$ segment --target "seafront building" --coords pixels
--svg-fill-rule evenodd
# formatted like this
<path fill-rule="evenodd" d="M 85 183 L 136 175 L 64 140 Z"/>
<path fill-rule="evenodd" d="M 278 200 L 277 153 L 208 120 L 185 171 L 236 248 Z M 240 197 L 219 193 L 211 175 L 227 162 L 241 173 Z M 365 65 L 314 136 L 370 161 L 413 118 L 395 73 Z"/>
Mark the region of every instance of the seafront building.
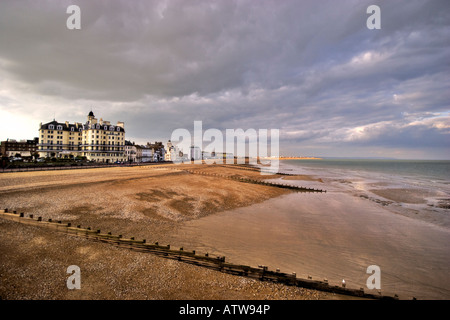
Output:
<path fill-rule="evenodd" d="M 63 158 L 69 158 L 84 157 L 88 160 L 109 163 L 127 160 L 125 152 L 125 132 L 124 123 L 119 121 L 116 125 L 102 119 L 97 120 L 92 111 L 88 114 L 86 123 L 71 123 L 67 122 L 61 123 L 54 120 L 48 123 L 40 124 L 38 150 L 40 157 Z"/>
<path fill-rule="evenodd" d="M 138 145 L 133 142 L 125 140 L 125 152 L 128 163 L 139 162 L 153 162 L 168 161 L 166 155 L 167 155 L 166 151 L 162 142 L 155 142 L 154 144 L 148 143 L 145 145 Z"/>
<path fill-rule="evenodd" d="M 153 160 L 153 154 L 152 149 L 146 146 L 141 146 L 142 157 L 140 162 L 152 162 Z"/>
<path fill-rule="evenodd" d="M 128 162 L 130 163 L 137 162 L 137 147 L 134 142 L 129 141 L 125 140 L 125 154 Z"/>
<path fill-rule="evenodd" d="M 24 157 L 32 157 L 36 155 L 38 140 L 38 138 L 31 140 L 22 140 L 18 141 L 13 139 L 9 139 L 0 142 L 0 156 L 5 157 L 13 157 L 17 156 Z"/>
<path fill-rule="evenodd" d="M 175 151 L 175 147 L 172 143 L 171 140 L 168 140 L 167 145 L 167 149 L 164 156 L 164 160 L 167 161 L 172 161 L 172 153 L 176 152 Z"/>
<path fill-rule="evenodd" d="M 189 161 L 190 159 L 188 154 L 183 153 L 177 145 L 173 145 L 173 144 L 170 139 L 169 141 L 168 139 L 167 146 L 167 150 L 165 150 L 164 159 L 166 161 L 173 161 L 177 162 L 184 161 Z"/>
<path fill-rule="evenodd" d="M 165 157 L 166 151 L 162 142 L 155 141 L 155 143 L 152 143 L 148 142 L 146 146 L 146 147 L 151 149 L 152 159 L 152 161 L 157 162 L 164 161 L 165 159 Z"/>
<path fill-rule="evenodd" d="M 191 145 L 193 146 L 190 147 L 190 159 L 193 160 L 201 160 L 202 158 L 202 152 L 200 147 Z"/>

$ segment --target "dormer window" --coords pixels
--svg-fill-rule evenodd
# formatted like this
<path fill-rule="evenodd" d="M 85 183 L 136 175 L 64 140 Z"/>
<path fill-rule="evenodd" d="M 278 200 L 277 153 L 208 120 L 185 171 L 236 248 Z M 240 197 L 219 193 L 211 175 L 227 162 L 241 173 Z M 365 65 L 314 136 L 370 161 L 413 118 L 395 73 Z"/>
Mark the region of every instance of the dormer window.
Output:
<path fill-rule="evenodd" d="M 120 131 L 120 127 L 117 127 L 117 131 Z"/>
<path fill-rule="evenodd" d="M 54 125 L 49 125 L 49 130 L 53 130 L 54 129 Z"/>
<path fill-rule="evenodd" d="M 105 131 L 109 129 L 108 128 L 107 126 L 104 126 L 104 129 Z"/>
<path fill-rule="evenodd" d="M 114 126 L 111 126 L 109 127 L 110 131 L 114 131 Z"/>
<path fill-rule="evenodd" d="M 97 124 L 96 129 L 100 129 L 100 126 L 101 125 Z"/>
<path fill-rule="evenodd" d="M 74 132 L 74 127 L 71 127 L 71 131 Z"/>
<path fill-rule="evenodd" d="M 57 128 L 57 130 L 62 130 L 62 126 L 60 125 L 58 125 Z"/>

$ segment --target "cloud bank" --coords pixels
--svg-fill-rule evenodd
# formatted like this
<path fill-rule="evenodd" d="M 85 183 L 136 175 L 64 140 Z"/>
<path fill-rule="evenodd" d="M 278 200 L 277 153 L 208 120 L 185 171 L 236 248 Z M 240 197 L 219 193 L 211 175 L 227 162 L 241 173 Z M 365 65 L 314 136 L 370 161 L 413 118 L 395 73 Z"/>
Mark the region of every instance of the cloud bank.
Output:
<path fill-rule="evenodd" d="M 281 154 L 290 155 L 347 156 L 388 156 L 450 159 L 450 89 L 450 12 L 446 1 L 339 1 L 339 5 L 334 1 L 146 1 L 1 1 L 0 7 L 0 132 L 2 140 L 26 132 L 29 138 L 36 136 L 38 123 L 53 120 L 83 121 L 91 108 L 98 117 L 113 121 L 125 121 L 127 137 L 138 142 L 168 139 L 175 128 L 193 129 L 193 120 L 202 120 L 204 128 L 280 129 Z M 366 8 L 373 3 L 381 8 L 381 30 L 368 30 Z M 66 9 L 73 3 L 81 8 L 81 30 L 68 30 Z M 26 130 L 33 121 L 36 127 Z"/>

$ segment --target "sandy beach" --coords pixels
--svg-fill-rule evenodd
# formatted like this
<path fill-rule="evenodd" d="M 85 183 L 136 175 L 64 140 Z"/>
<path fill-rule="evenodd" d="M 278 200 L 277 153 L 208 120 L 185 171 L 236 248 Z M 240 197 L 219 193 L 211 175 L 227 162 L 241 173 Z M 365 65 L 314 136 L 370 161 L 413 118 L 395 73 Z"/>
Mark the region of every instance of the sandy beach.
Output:
<path fill-rule="evenodd" d="M 236 166 L 211 166 L 174 165 L 170 166 L 155 166 L 38 172 L 6 173 L 0 175 L 0 207 L 48 219 L 59 220 L 77 225 L 99 229 L 130 237 L 143 238 L 149 241 L 182 246 L 186 244 L 176 242 L 179 228 L 187 221 L 192 221 L 224 211 L 248 206 L 291 193 L 287 190 L 274 187 L 243 183 L 210 176 L 191 174 L 182 170 L 192 168 L 225 175 L 260 178 L 259 172 Z M 0 253 L 2 258 L 0 265 L 0 298 L 5 299 L 297 299 L 334 299 L 343 297 L 316 291 L 264 282 L 226 274 L 143 253 L 135 252 L 37 227 L 0 219 Z M 65 282 L 67 278 L 66 269 L 69 265 L 78 265 L 82 271 L 83 290 L 68 290 Z"/>
<path fill-rule="evenodd" d="M 409 206 L 424 205 L 429 194 L 417 189 L 392 188 L 391 186 L 340 177 L 329 178 L 293 172 L 289 175 L 262 176 L 257 169 L 238 165 L 162 165 L 158 166 L 128 167 L 41 172 L 4 173 L 0 175 L 0 207 L 42 217 L 122 235 L 227 257 L 229 262 L 253 266 L 263 265 L 289 273 L 295 272 L 299 278 L 327 279 L 331 285 L 339 285 L 343 278 L 354 290 L 366 286 L 366 267 L 375 263 L 382 269 L 383 294 L 391 296 L 398 294 L 401 299 L 445 299 L 450 297 L 448 271 L 449 257 L 447 245 L 450 238 L 447 216 L 428 215 Z M 0 218 L 0 298 L 5 299 L 261 299 L 281 300 L 330 299 L 346 299 L 350 297 L 234 276 L 196 266 L 53 231 L 45 228 L 21 224 Z M 223 177 L 244 178 L 326 189 L 328 193 L 301 193 L 265 185 L 245 183 Z M 68 290 L 66 286 L 66 267 L 77 264 L 82 270 L 83 290 Z"/>

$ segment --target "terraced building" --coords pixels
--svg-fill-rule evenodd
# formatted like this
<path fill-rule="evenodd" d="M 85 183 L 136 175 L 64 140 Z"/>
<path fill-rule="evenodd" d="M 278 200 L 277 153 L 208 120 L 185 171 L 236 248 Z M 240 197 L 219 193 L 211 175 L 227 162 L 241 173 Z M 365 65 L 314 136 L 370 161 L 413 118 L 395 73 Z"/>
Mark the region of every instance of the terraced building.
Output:
<path fill-rule="evenodd" d="M 55 120 L 44 124 L 40 123 L 38 150 L 40 157 L 65 158 L 86 157 L 86 159 L 101 162 L 109 163 L 126 160 L 125 150 L 125 131 L 123 122 L 117 122 L 116 126 L 102 119 L 97 120 L 92 111 L 88 114 L 86 123 L 71 123 L 67 122 L 61 123 Z"/>

